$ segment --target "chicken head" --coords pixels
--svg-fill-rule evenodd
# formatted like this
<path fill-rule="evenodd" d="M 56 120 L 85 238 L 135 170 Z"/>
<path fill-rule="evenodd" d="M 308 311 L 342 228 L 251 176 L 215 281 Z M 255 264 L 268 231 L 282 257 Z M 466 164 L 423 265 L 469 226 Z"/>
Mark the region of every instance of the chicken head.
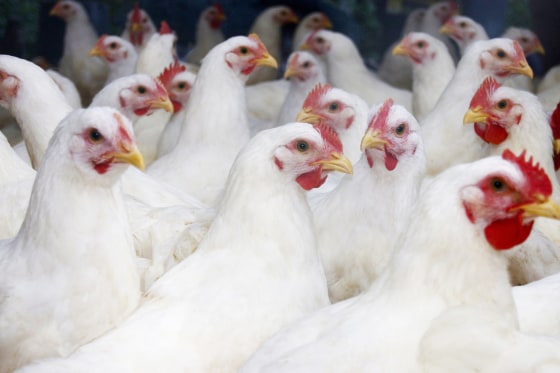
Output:
<path fill-rule="evenodd" d="M 162 72 L 158 78 L 164 86 L 168 93 L 173 106 L 173 111 L 177 112 L 181 110 L 188 100 L 196 75 L 186 71 L 186 66 L 177 61 L 173 64 L 169 66 Z"/>
<path fill-rule="evenodd" d="M 284 74 L 284 79 L 297 79 L 302 82 L 306 81 L 311 78 L 317 77 L 320 73 L 321 68 L 318 64 L 316 59 L 311 53 L 304 51 L 299 51 L 291 54 L 287 62 L 287 66 L 286 70 Z"/>
<path fill-rule="evenodd" d="M 268 52 L 268 50 L 256 34 L 252 34 L 246 39 L 240 39 L 236 46 L 231 50 L 225 54 L 225 61 L 229 67 L 243 76 L 247 77 L 257 66 L 267 66 L 277 68 L 278 66 L 276 61 Z"/>
<path fill-rule="evenodd" d="M 422 64 L 433 60 L 437 52 L 433 44 L 431 42 L 430 35 L 420 32 L 410 32 L 402 39 L 400 43 L 396 45 L 392 51 L 392 55 L 403 55 L 408 57 L 414 64 Z"/>

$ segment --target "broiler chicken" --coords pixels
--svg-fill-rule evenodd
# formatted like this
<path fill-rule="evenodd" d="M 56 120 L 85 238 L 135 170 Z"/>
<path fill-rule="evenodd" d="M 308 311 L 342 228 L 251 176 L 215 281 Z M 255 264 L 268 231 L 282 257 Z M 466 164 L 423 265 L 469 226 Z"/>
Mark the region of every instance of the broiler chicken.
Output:
<path fill-rule="evenodd" d="M 560 207 L 550 199 L 552 187 L 545 172 L 537 165 L 525 159 L 523 154 L 517 156 L 507 150 L 502 157 L 490 157 L 474 162 L 455 166 L 434 177 L 426 188 L 422 188 L 403 235 L 398 239 L 394 254 L 385 270 L 366 293 L 324 308 L 285 328 L 261 346 L 239 372 L 295 372 L 344 371 L 409 372 L 421 371 L 421 362 L 418 355 L 421 339 L 433 320 L 448 309 L 461 305 L 486 306 L 499 310 L 502 320 L 514 329 L 516 317 L 507 270 L 507 261 L 502 252 L 520 243 L 530 234 L 534 216 L 548 216 L 559 218 Z"/>
<path fill-rule="evenodd" d="M 355 165 L 352 177 L 343 177 L 337 188 L 312 205 L 314 220 L 318 237 L 318 245 L 329 287 L 329 295 L 332 302 L 337 302 L 366 291 L 388 263 L 397 239 L 408 226 L 408 216 L 418 194 L 420 183 L 425 171 L 425 161 L 418 123 L 413 116 L 402 107 L 394 105 L 389 98 L 385 103 L 370 110 L 368 120 L 369 126 L 361 142 L 364 153 Z"/>
<path fill-rule="evenodd" d="M 484 146 L 472 131 L 462 126 L 462 117 L 467 110 L 472 96 L 487 75 L 502 79 L 509 74 L 524 74 L 532 77 L 533 73 L 518 43 L 510 39 L 497 38 L 484 41 L 475 42 L 461 59 L 451 80 L 445 89 L 433 110 L 420 122 L 422 135 L 424 141 L 427 163 L 427 175 L 434 175 L 455 164 L 472 161 L 479 158 Z"/>
<path fill-rule="evenodd" d="M 55 132 L 37 174 L 28 211 L 21 229 L 13 239 L 0 241 L 0 274 L 2 306 L 0 310 L 0 372 L 10 372 L 20 366 L 42 358 L 68 355 L 78 347 L 99 336 L 122 321 L 138 304 L 140 291 L 130 230 L 118 181 L 129 163 L 143 168 L 143 160 L 134 143 L 131 124 L 115 110 L 107 108 L 78 109 L 64 119 Z"/>
<path fill-rule="evenodd" d="M 411 110 L 412 100 L 412 92 L 396 88 L 391 86 L 380 79 L 367 69 L 356 46 L 352 40 L 344 34 L 326 30 L 318 30 L 309 35 L 302 47 L 304 49 L 309 49 L 315 53 L 325 58 L 327 63 L 327 81 L 336 87 L 357 95 L 364 99 L 368 105 L 378 104 L 388 98 L 393 98 L 396 103 L 405 106 L 406 110 Z"/>
<path fill-rule="evenodd" d="M 479 156 L 500 154 L 504 149 L 509 149 L 515 152 L 525 151 L 541 164 L 552 183 L 554 200 L 560 200 L 560 185 L 555 176 L 554 162 L 552 158 L 553 150 L 552 132 L 547 118 L 536 96 L 528 92 L 500 85 L 495 79 L 488 77 L 481 85 L 473 97 L 468 110 L 464 118 L 464 123 L 474 123 L 474 127 L 465 126 L 477 135 L 478 140 L 488 144 L 486 153 Z M 560 271 L 560 225 L 556 220 L 542 219 L 536 219 L 535 228 L 554 244 L 552 245 L 540 238 L 534 238 L 525 242 L 523 246 L 512 251 L 508 256 L 510 260 L 510 271 L 513 284 L 524 284 L 551 275 Z"/>
<path fill-rule="evenodd" d="M 108 74 L 108 68 L 101 60 L 89 57 L 88 52 L 96 43 L 98 36 L 90 21 L 88 14 L 81 4 L 72 0 L 59 0 L 50 11 L 50 15 L 57 16 L 63 19 L 66 23 L 66 28 L 64 36 L 64 41 L 63 54 L 59 63 L 59 71 L 74 82 L 81 96 L 82 103 L 87 106 L 93 97 L 103 86 Z"/>
<path fill-rule="evenodd" d="M 144 73 L 156 78 L 168 66 L 177 60 L 176 51 L 176 45 L 177 37 L 174 32 L 165 21 L 162 20 L 159 32 L 153 34 L 151 38 L 147 42 L 144 48 L 138 55 L 135 71 L 138 73 Z"/>
<path fill-rule="evenodd" d="M 82 108 L 81 97 L 74 83 L 69 79 L 56 71 L 51 69 L 47 69 L 46 72 L 53 80 L 57 85 L 64 96 L 69 105 L 74 109 Z"/>
<path fill-rule="evenodd" d="M 130 41 L 134 46 L 137 52 L 139 52 L 145 47 L 146 43 L 150 40 L 151 36 L 157 32 L 157 28 L 149 15 L 145 10 L 140 8 L 136 1 L 132 10 L 127 15 L 125 28 L 120 36 L 124 39 Z"/>
<path fill-rule="evenodd" d="M 261 343 L 282 327 L 328 304 L 326 282 L 317 252 L 311 212 L 306 202 L 305 191 L 320 186 L 330 169 L 351 173 L 351 165 L 341 152 L 342 146 L 335 133 L 327 127 L 291 122 L 283 126 L 260 132 L 240 152 L 231 170 L 225 195 L 210 229 L 196 252 L 164 275 L 148 291 L 141 306 L 120 326 L 77 351 L 67 359 L 52 360 L 27 367 L 21 372 L 104 372 L 108 371 L 149 372 L 236 372 L 238 368 Z"/>
<path fill-rule="evenodd" d="M 219 4 L 216 3 L 211 6 L 203 10 L 199 16 L 196 28 L 195 40 L 195 44 L 185 57 L 185 61 L 192 64 L 200 65 L 202 60 L 211 49 L 218 44 L 224 41 L 224 36 L 221 30 L 221 24 L 226 18 L 224 10 Z"/>
<path fill-rule="evenodd" d="M 458 45 L 461 56 L 465 54 L 466 49 L 475 42 L 481 40 L 488 40 L 489 38 L 483 26 L 468 16 L 460 15 L 456 15 L 448 19 L 439 30 L 439 32 L 450 37 Z"/>
<path fill-rule="evenodd" d="M 157 179 L 164 181 L 197 198 L 210 206 L 214 205 L 225 184 L 228 172 L 237 153 L 249 140 L 249 131 L 245 101 L 245 81 L 258 65 L 266 65 L 276 67 L 276 62 L 268 53 L 265 47 L 256 35 L 233 37 L 214 47 L 204 59 L 191 92 L 177 145 L 170 153 L 154 161 L 148 169 L 147 173 Z"/>
<path fill-rule="evenodd" d="M 98 40 L 93 48 L 89 52 L 89 56 L 99 56 L 108 64 L 109 72 L 107 79 L 104 84 L 106 85 L 119 78 L 133 74 L 135 71 L 138 55 L 133 45 L 126 40 L 120 37 L 112 35 L 102 35 Z"/>
<path fill-rule="evenodd" d="M 455 71 L 455 64 L 444 43 L 426 33 L 415 32 L 411 32 L 404 37 L 395 47 L 392 52 L 396 55 L 406 55 L 412 64 L 413 77 L 412 88 L 412 112 L 416 118 L 420 121 L 425 118 L 434 107 L 442 93 L 451 79 Z"/>
<path fill-rule="evenodd" d="M 281 39 L 282 35 L 281 29 L 284 24 L 298 22 L 298 18 L 294 12 L 288 6 L 272 6 L 267 8 L 259 14 L 251 26 L 249 33 L 258 35 L 271 56 L 277 61 L 282 61 L 281 49 L 282 43 Z M 255 70 L 247 81 L 247 85 L 251 85 L 264 81 L 275 80 L 277 77 L 277 70 L 262 67 Z"/>
<path fill-rule="evenodd" d="M 316 30 L 321 29 L 331 29 L 333 26 L 330 20 L 327 15 L 322 12 L 312 12 L 303 18 L 298 24 L 294 33 L 292 45 L 292 50 L 297 51 L 302 43 L 304 42 L 308 34 Z"/>
<path fill-rule="evenodd" d="M 173 106 L 173 115 L 165 127 L 159 139 L 157 153 L 158 158 L 172 151 L 176 144 L 180 135 L 181 127 L 181 123 L 185 120 L 186 108 L 186 104 L 190 96 L 191 90 L 196 78 L 196 75 L 186 70 L 186 66 L 176 62 L 161 73 L 159 79 L 165 87 L 168 93 Z"/>

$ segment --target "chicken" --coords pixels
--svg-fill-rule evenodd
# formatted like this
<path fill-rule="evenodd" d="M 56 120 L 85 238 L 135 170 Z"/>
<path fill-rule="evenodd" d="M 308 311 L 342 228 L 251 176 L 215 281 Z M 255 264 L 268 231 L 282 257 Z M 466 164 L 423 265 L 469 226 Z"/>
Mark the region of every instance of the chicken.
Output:
<path fill-rule="evenodd" d="M 394 105 L 389 98 L 385 103 L 371 109 L 368 118 L 369 126 L 361 142 L 364 153 L 355 165 L 352 177 L 343 177 L 338 187 L 312 206 L 318 239 L 318 246 L 324 267 L 329 287 L 329 295 L 332 302 L 337 302 L 366 291 L 388 263 L 397 239 L 407 227 L 409 212 L 416 199 L 425 168 L 425 162 L 418 122 L 403 107 Z"/>
<path fill-rule="evenodd" d="M 358 50 L 352 40 L 344 34 L 326 30 L 319 30 L 309 35 L 302 47 L 304 49 L 309 49 L 315 53 L 325 58 L 327 63 L 327 81 L 336 87 L 357 95 L 364 99 L 368 105 L 377 104 L 384 101 L 387 98 L 393 98 L 396 103 L 405 106 L 406 110 L 411 110 L 412 98 L 412 92 L 396 88 L 391 86 L 380 79 L 368 70 L 363 61 Z"/>
<path fill-rule="evenodd" d="M 0 55 L 0 78 L 3 89 L 3 105 L 8 108 L 19 124 L 33 167 L 37 169 L 54 129 L 67 114 L 73 110 L 56 84 L 45 71 L 38 66 L 28 61 L 8 55 Z"/>
<path fill-rule="evenodd" d="M 554 87 L 557 87 L 560 83 L 560 64 L 549 69 L 546 73 L 542 78 L 538 85 L 536 90 L 539 95 L 543 92 L 548 90 Z"/>
<path fill-rule="evenodd" d="M 253 135 L 264 129 L 267 129 L 275 126 L 277 118 L 283 103 L 288 94 L 290 83 L 284 79 L 273 80 L 265 81 L 251 85 L 245 87 L 246 102 L 248 114 L 250 133 Z"/>
<path fill-rule="evenodd" d="M 509 74 L 524 74 L 532 77 L 533 72 L 527 62 L 519 44 L 511 39 L 496 38 L 485 41 L 475 42 L 461 59 L 451 80 L 445 89 L 433 110 L 420 122 L 427 160 L 427 175 L 434 175 L 455 164 L 472 161 L 479 158 L 484 147 L 473 132 L 461 124 L 463 115 L 467 110 L 472 96 L 487 75 L 502 79 Z"/>
<path fill-rule="evenodd" d="M 464 55 L 467 48 L 475 42 L 481 40 L 488 40 L 489 38 L 483 26 L 470 17 L 462 15 L 456 15 L 448 19 L 439 30 L 440 33 L 448 36 L 455 41 L 459 48 L 460 54 Z"/>
<path fill-rule="evenodd" d="M 265 47 L 255 34 L 248 37 L 240 36 L 230 38 L 212 49 L 204 59 L 191 93 L 186 109 L 185 117 L 176 146 L 170 153 L 154 161 L 146 172 L 153 177 L 168 183 L 193 196 L 210 206 L 214 205 L 225 184 L 228 172 L 237 153 L 249 140 L 249 130 L 245 102 L 245 89 L 244 84 L 249 75 L 259 65 L 276 66 L 276 62 L 268 53 Z"/>
<path fill-rule="evenodd" d="M 70 0 L 59 0 L 50 11 L 50 15 L 57 16 L 63 19 L 66 23 L 66 28 L 64 36 L 64 41 L 63 54 L 59 63 L 59 71 L 74 82 L 81 96 L 82 103 L 87 106 L 93 97 L 103 86 L 108 74 L 108 69 L 106 65 L 98 59 L 89 58 L 88 54 L 89 50 L 94 46 L 98 38 L 97 34 L 91 23 L 88 15 L 84 8 L 80 3 Z"/>
<path fill-rule="evenodd" d="M 46 70 L 46 73 L 53 79 L 66 99 L 69 105 L 74 109 L 82 108 L 81 97 L 75 85 L 71 80 L 54 70 L 50 69 Z"/>
<path fill-rule="evenodd" d="M 310 13 L 301 20 L 298 24 L 294 33 L 292 45 L 292 50 L 297 51 L 302 43 L 304 42 L 308 34 L 316 30 L 321 29 L 331 29 L 333 25 L 327 15 L 319 11 Z"/>
<path fill-rule="evenodd" d="M 121 36 L 124 39 L 130 41 L 134 46 L 137 52 L 139 52 L 145 47 L 146 43 L 150 40 L 151 36 L 157 32 L 155 25 L 148 13 L 143 9 L 140 8 L 137 2 L 136 2 L 133 9 L 127 15 L 126 25 Z"/>
<path fill-rule="evenodd" d="M 108 108 L 78 109 L 64 119 L 55 132 L 37 174 L 31 197 L 29 208 L 21 229 L 14 238 L 0 242 L 0 274 L 2 306 L 0 310 L 0 372 L 10 372 L 20 366 L 45 357 L 68 355 L 79 346 L 92 340 L 116 325 L 136 307 L 140 294 L 130 230 L 118 181 L 129 163 L 143 168 L 143 160 L 134 143 L 131 124 L 116 111 Z"/>
<path fill-rule="evenodd" d="M 119 78 L 133 74 L 135 71 L 138 55 L 133 45 L 126 40 L 120 37 L 112 35 L 102 35 L 98 40 L 93 48 L 89 52 L 89 56 L 99 56 L 108 64 L 109 72 L 106 82 L 104 84 L 106 85 Z"/>
<path fill-rule="evenodd" d="M 531 230 L 534 216 L 544 215 L 559 218 L 560 207 L 550 199 L 552 187 L 545 172 L 537 165 L 506 150 L 501 158 L 496 156 L 450 168 L 433 178 L 426 188 L 422 188 L 404 233 L 397 241 L 397 245 L 387 267 L 366 293 L 324 308 L 287 327 L 263 344 L 239 372 L 375 371 L 380 372 L 415 372 L 421 369 L 418 353 L 419 344 L 431 321 L 450 308 L 462 305 L 477 305 L 491 307 L 500 311 L 502 320 L 513 327 L 516 323 L 515 309 L 507 272 L 507 261 L 502 252 L 526 240 Z"/>
<path fill-rule="evenodd" d="M 231 170 L 225 195 L 210 229 L 196 252 L 168 272 L 151 287 L 137 311 L 116 329 L 79 350 L 67 359 L 51 360 L 28 367 L 21 372 L 90 372 L 118 371 L 141 372 L 234 372 L 257 347 L 281 327 L 328 304 L 326 282 L 317 252 L 311 214 L 304 191 L 319 186 L 331 169 L 351 173 L 351 165 L 341 152 L 342 146 L 335 133 L 329 127 L 297 123 L 290 124 L 260 132 L 240 152 Z M 240 220 L 240 215 L 251 218 Z"/>
<path fill-rule="evenodd" d="M 474 132 L 478 139 L 488 143 L 487 152 L 481 156 L 500 154 L 505 149 L 509 149 L 515 152 L 525 151 L 540 163 L 552 182 L 554 200 L 560 200 L 560 185 L 555 176 L 554 163 L 552 158 L 553 150 L 552 132 L 547 117 L 535 96 L 528 92 L 500 85 L 494 78 L 488 77 L 481 85 L 473 97 L 468 110 L 464 118 L 464 123 L 474 123 Z M 546 219 L 536 219 L 535 227 L 554 244 L 541 243 L 542 239 L 529 240 L 521 247 L 511 251 L 510 257 L 510 271 L 513 284 L 524 284 L 551 275 L 560 271 L 560 254 L 557 249 L 560 245 L 560 224 L 554 220 Z M 472 131 L 471 126 L 466 127 Z"/>
<path fill-rule="evenodd" d="M 302 105 L 309 92 L 318 84 L 326 83 L 326 77 L 319 64 L 317 59 L 311 53 L 304 51 L 298 51 L 292 53 L 288 59 L 288 63 L 284 75 L 284 79 L 289 79 L 290 84 L 288 92 L 280 109 L 276 123 L 278 126 L 295 120 L 302 107 Z"/>
<path fill-rule="evenodd" d="M 195 45 L 188 53 L 185 57 L 185 61 L 192 64 L 200 65 L 202 60 L 211 49 L 218 44 L 224 41 L 224 36 L 221 30 L 221 24 L 226 18 L 223 8 L 219 4 L 215 3 L 202 11 L 198 19 L 195 37 Z"/>
<path fill-rule="evenodd" d="M 135 71 L 138 73 L 144 73 L 156 78 L 169 65 L 177 60 L 176 51 L 176 42 L 177 38 L 174 32 L 165 21 L 162 21 L 160 29 L 158 33 L 154 33 L 148 41 L 143 49 L 138 55 Z"/>
<path fill-rule="evenodd" d="M 157 154 L 158 158 L 172 151 L 175 146 L 180 135 L 181 128 L 181 124 L 185 119 L 186 107 L 192 87 L 196 79 L 196 75 L 186 70 L 186 67 L 176 62 L 162 72 L 159 78 L 166 88 L 167 91 L 173 104 L 173 115 L 165 127 L 161 135 L 158 143 Z"/>
<path fill-rule="evenodd" d="M 412 112 L 419 121 L 423 120 L 434 107 L 445 88 L 451 79 L 455 71 L 455 64 L 444 43 L 426 33 L 415 32 L 411 32 L 404 37 L 399 44 L 397 44 L 393 50 L 393 54 L 398 55 L 406 55 L 412 64 L 413 77 L 412 88 Z"/>
<path fill-rule="evenodd" d="M 444 24 L 454 15 L 458 13 L 458 7 L 456 2 L 452 0 L 446 0 L 437 2 L 428 7 L 423 17 L 418 31 L 427 33 L 439 39 L 445 43 L 450 53 L 454 60 L 458 60 L 458 56 L 451 40 L 445 35 L 440 32 L 440 27 Z"/>
<path fill-rule="evenodd" d="M 261 39 L 264 45 L 272 57 L 277 61 L 282 61 L 281 48 L 282 43 L 281 40 L 282 34 L 281 29 L 284 24 L 298 22 L 298 18 L 290 7 L 281 6 L 272 6 L 267 8 L 259 14 L 251 26 L 249 33 L 258 35 Z M 259 68 L 247 79 L 247 85 L 252 85 L 259 82 L 274 80 L 277 78 L 277 72 L 269 68 Z"/>
<path fill-rule="evenodd" d="M 553 158 L 554 166 L 556 173 L 556 178 L 560 183 L 560 174 L 558 170 L 560 169 L 560 103 L 558 103 L 553 111 L 550 116 L 549 123 L 552 131 L 553 139 Z"/>

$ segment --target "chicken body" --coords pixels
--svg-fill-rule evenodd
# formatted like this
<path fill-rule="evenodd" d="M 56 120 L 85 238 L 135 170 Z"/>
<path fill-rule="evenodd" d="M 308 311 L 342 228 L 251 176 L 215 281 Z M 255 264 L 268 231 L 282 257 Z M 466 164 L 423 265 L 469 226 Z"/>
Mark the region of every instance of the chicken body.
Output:
<path fill-rule="evenodd" d="M 188 53 L 185 57 L 185 61 L 191 64 L 200 65 L 202 60 L 211 49 L 218 44 L 224 41 L 224 36 L 221 30 L 221 24 L 226 18 L 223 8 L 219 4 L 214 4 L 201 12 L 197 22 L 195 38 L 195 45 Z"/>

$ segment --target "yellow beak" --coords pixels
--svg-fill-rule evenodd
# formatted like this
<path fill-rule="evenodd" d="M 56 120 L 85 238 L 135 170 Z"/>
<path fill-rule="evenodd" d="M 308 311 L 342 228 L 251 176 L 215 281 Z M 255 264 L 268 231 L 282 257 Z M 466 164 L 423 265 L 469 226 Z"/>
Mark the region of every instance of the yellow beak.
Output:
<path fill-rule="evenodd" d="M 303 108 L 298 114 L 295 121 L 300 122 L 309 123 L 313 124 L 319 122 L 322 118 L 320 115 L 313 113 L 311 108 Z"/>
<path fill-rule="evenodd" d="M 392 54 L 395 55 L 408 55 L 409 53 L 408 48 L 407 48 L 400 43 L 394 47 L 392 51 Z"/>
<path fill-rule="evenodd" d="M 89 56 L 104 56 L 104 54 L 103 50 L 98 47 L 99 46 L 95 46 L 88 52 Z"/>
<path fill-rule="evenodd" d="M 137 32 L 141 30 L 141 24 L 136 22 L 132 22 L 129 27 L 129 31 L 135 33 L 133 32 Z"/>
<path fill-rule="evenodd" d="M 545 50 L 542 44 L 540 43 L 538 43 L 534 50 L 533 51 L 533 52 L 540 53 L 540 54 L 545 55 Z"/>
<path fill-rule="evenodd" d="M 292 66 L 288 66 L 283 76 L 284 79 L 287 79 L 293 76 L 295 76 L 299 74 L 299 69 L 297 69 L 297 67 Z"/>
<path fill-rule="evenodd" d="M 476 123 L 484 122 L 488 119 L 489 115 L 487 113 L 483 112 L 481 107 L 477 105 L 477 107 L 469 109 L 465 114 L 463 120 L 463 124 Z"/>
<path fill-rule="evenodd" d="M 533 71 L 526 61 L 521 61 L 518 65 L 510 66 L 507 70 L 513 73 L 525 75 L 532 79 L 533 77 Z"/>
<path fill-rule="evenodd" d="M 145 168 L 144 158 L 136 146 L 134 145 L 130 148 L 122 143 L 120 145 L 120 151 L 112 153 L 105 155 L 109 158 L 112 158 L 118 162 L 123 163 L 128 163 L 140 169 L 140 170 L 144 170 Z"/>
<path fill-rule="evenodd" d="M 341 153 L 334 152 L 330 154 L 330 158 L 325 160 L 321 160 L 313 163 L 316 165 L 320 164 L 323 170 L 332 170 L 341 172 L 351 174 L 353 173 L 353 169 L 352 164 L 348 158 Z"/>
<path fill-rule="evenodd" d="M 325 17 L 321 20 L 320 25 L 320 27 L 327 29 L 332 29 L 333 25 L 329 18 Z"/>
<path fill-rule="evenodd" d="M 360 147 L 361 151 L 363 151 L 366 149 L 374 149 L 372 148 L 382 149 L 385 144 L 388 142 L 382 138 L 380 131 L 368 129 L 362 139 Z"/>
<path fill-rule="evenodd" d="M 173 105 L 169 97 L 165 96 L 167 97 L 161 97 L 151 100 L 147 102 L 151 107 L 165 110 L 165 111 L 173 113 L 174 110 Z"/>
<path fill-rule="evenodd" d="M 454 30 L 452 26 L 449 24 L 446 23 L 442 25 L 439 30 L 439 33 L 447 35 L 453 35 Z"/>
<path fill-rule="evenodd" d="M 277 68 L 278 66 L 277 62 L 274 57 L 267 53 L 260 57 L 255 60 L 256 65 L 263 66 L 268 66 L 273 68 Z"/>
<path fill-rule="evenodd" d="M 523 216 L 529 218 L 541 217 L 545 217 L 555 219 L 560 219 L 560 206 L 553 200 L 543 196 L 539 196 L 537 202 L 532 203 L 520 206 L 514 209 L 519 210 L 517 209 L 523 210 Z"/>
<path fill-rule="evenodd" d="M 554 153 L 556 154 L 560 154 L 560 139 L 555 139 L 554 142 Z"/>

